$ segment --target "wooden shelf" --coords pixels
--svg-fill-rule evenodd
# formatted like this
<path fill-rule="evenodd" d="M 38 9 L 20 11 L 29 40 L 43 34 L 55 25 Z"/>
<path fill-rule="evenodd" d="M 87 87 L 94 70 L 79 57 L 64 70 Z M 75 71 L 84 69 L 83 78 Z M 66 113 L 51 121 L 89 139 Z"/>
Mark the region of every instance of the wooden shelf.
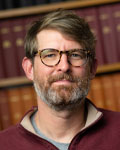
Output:
<path fill-rule="evenodd" d="M 103 66 L 99 66 L 97 70 L 97 74 L 106 73 L 113 72 L 120 71 L 120 63 L 117 63 L 113 64 L 108 64 Z"/>
<path fill-rule="evenodd" d="M 70 1 L 64 2 L 54 3 L 50 4 L 40 5 L 29 7 L 19 8 L 15 9 L 5 10 L 0 11 L 0 19 L 2 19 L 14 17 L 24 16 L 29 15 L 33 15 L 43 13 L 49 12 L 55 10 L 59 8 L 69 9 L 80 8 L 85 7 L 96 6 L 100 5 L 113 3 L 120 2 L 120 0 L 79 0 L 77 1 Z"/>
<path fill-rule="evenodd" d="M 2 88 L 12 86 L 23 85 L 30 84 L 33 82 L 29 80 L 24 76 L 22 77 L 8 78 L 0 80 L 0 88 Z"/>
<path fill-rule="evenodd" d="M 28 84 L 32 84 L 32 81 L 29 80 L 25 77 L 18 77 L 14 78 L 11 78 L 0 80 L 0 88 L 8 87 L 11 86 L 24 85 Z M 116 64 L 105 65 L 103 66 L 99 66 L 97 70 L 97 74 L 105 73 L 112 72 L 120 71 L 120 63 L 116 63 Z"/>
<path fill-rule="evenodd" d="M 107 4 L 116 3 L 120 2 L 120 0 L 79 0 L 75 1 L 76 0 L 72 1 L 62 2 L 57 3 L 42 5 L 37 6 L 20 8 L 8 10 L 0 11 L 0 19 L 10 18 L 15 17 L 26 16 L 40 14 L 48 12 L 55 10 L 59 8 L 70 9 L 81 8 L 93 6 L 97 6 Z M 13 78 L 0 80 L 0 88 L 6 87 L 9 86 L 14 86 L 26 84 L 32 84 L 32 81 L 29 80 L 25 77 L 15 77 L 17 78 Z M 112 72 L 120 71 L 120 63 L 116 63 L 118 64 L 113 64 L 101 66 L 99 66 L 97 70 L 97 74 Z"/>

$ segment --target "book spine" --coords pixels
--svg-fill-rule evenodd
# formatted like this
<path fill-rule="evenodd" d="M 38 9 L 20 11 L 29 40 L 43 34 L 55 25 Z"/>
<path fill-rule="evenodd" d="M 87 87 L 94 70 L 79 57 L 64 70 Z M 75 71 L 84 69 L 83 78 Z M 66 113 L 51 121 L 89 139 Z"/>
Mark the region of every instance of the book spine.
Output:
<path fill-rule="evenodd" d="M 2 89 L 4 90 L 0 90 L 0 116 L 2 127 L 2 129 L 5 129 L 12 125 L 11 120 L 9 107 L 8 102 L 8 96 L 6 90 Z"/>
<path fill-rule="evenodd" d="M 114 21 L 113 20 L 114 24 L 115 32 L 116 36 L 116 40 L 117 50 L 118 58 L 118 62 L 120 62 L 120 3 L 112 5 L 112 10 L 113 14 L 112 12 L 113 16 L 113 19 Z"/>
<path fill-rule="evenodd" d="M 98 107 L 101 108 L 106 108 L 105 102 L 104 91 L 103 92 L 101 77 L 96 77 L 92 80 L 91 85 L 92 99 L 94 104 Z"/>
<path fill-rule="evenodd" d="M 47 4 L 49 1 L 50 0 L 34 0 L 34 5 Z M 58 1 L 59 1 L 60 0 L 58 0 Z"/>
<path fill-rule="evenodd" d="M 4 68 L 3 51 L 2 51 L 2 45 L 1 45 L 2 43 L 1 43 L 1 34 L 0 34 L 0 79 L 5 78 L 7 76 L 5 75 L 5 67 Z M 1 33 L 1 32 L 0 32 Z"/>
<path fill-rule="evenodd" d="M 90 8 L 86 8 L 82 10 L 84 15 L 85 20 L 87 21 L 91 28 L 91 30 L 96 37 L 97 42 L 96 43 L 96 57 L 98 60 L 98 65 L 103 65 L 105 64 L 104 51 L 104 47 L 102 37 L 101 31 L 102 33 L 100 26 L 99 27 L 99 22 L 97 8 L 93 7 Z"/>
<path fill-rule="evenodd" d="M 13 45 L 14 41 L 12 36 L 11 25 L 10 27 L 11 22 L 12 21 L 8 19 L 6 20 L 1 20 L 0 23 L 1 39 L 2 47 L 1 51 L 3 52 L 4 65 L 6 74 L 6 77 L 14 77 L 19 76 L 18 62 L 17 57 L 16 50 L 14 46 Z"/>
<path fill-rule="evenodd" d="M 0 1 L 0 10 L 3 10 L 4 9 L 3 2 L 4 1 Z"/>
<path fill-rule="evenodd" d="M 106 108 L 110 110 L 117 111 L 117 103 L 115 94 L 114 89 L 115 91 L 113 84 L 112 78 L 111 75 L 103 75 L 101 79 L 102 80 L 102 84 L 104 91 L 105 100 Z"/>
<path fill-rule="evenodd" d="M 75 14 L 77 14 L 79 17 L 84 18 L 85 16 L 83 9 L 82 10 L 80 9 L 77 9 L 73 10 Z"/>
<path fill-rule="evenodd" d="M 28 1 L 24 0 L 19 0 L 18 3 L 18 7 L 21 7 L 32 6 L 34 1 L 32 0 L 26 0 Z"/>
<path fill-rule="evenodd" d="M 93 99 L 92 92 L 91 88 L 88 93 L 87 98 L 91 100 Z"/>
<path fill-rule="evenodd" d="M 22 103 L 23 107 L 24 114 L 30 109 L 32 109 L 30 108 L 34 106 L 34 100 L 33 87 L 32 86 L 28 86 L 26 87 L 22 87 L 20 88 L 21 96 Z"/>
<path fill-rule="evenodd" d="M 107 64 L 114 63 L 118 62 L 118 56 L 117 52 L 116 37 L 114 27 L 114 21 L 112 16 L 111 5 L 106 5 L 108 6 L 101 6 L 97 9 L 98 11 L 100 21 L 100 25 L 102 30 L 102 35 L 104 47 L 105 60 Z"/>
<path fill-rule="evenodd" d="M 37 106 L 37 95 L 33 86 L 31 88 L 31 92 L 33 96 L 33 106 Z"/>
<path fill-rule="evenodd" d="M 19 75 L 22 76 L 24 76 L 25 75 L 23 70 L 22 67 L 22 60 L 25 55 L 24 46 L 24 42 L 25 32 L 26 32 L 25 30 L 24 23 L 22 18 L 16 18 L 18 19 L 13 19 L 11 22 L 11 28 L 12 36 L 14 41 L 13 46 L 16 51 L 16 60 L 18 60 L 18 65 L 17 67 L 19 71 Z"/>
<path fill-rule="evenodd" d="M 16 88 L 12 88 L 8 89 L 7 93 L 8 91 L 8 102 L 10 111 L 11 119 L 13 125 L 17 124 L 21 119 L 24 113 L 23 112 L 23 108 L 21 98 L 20 88 L 14 87 Z"/>
<path fill-rule="evenodd" d="M 115 98 L 116 108 L 117 106 L 117 111 L 120 111 L 120 73 L 116 73 L 112 75 L 111 75 L 113 86 Z"/>
<path fill-rule="evenodd" d="M 2 129 L 2 124 L 0 119 L 0 132 Z"/>
<path fill-rule="evenodd" d="M 3 2 L 5 10 L 6 9 L 16 8 L 15 7 L 13 0 L 4 0 Z"/>

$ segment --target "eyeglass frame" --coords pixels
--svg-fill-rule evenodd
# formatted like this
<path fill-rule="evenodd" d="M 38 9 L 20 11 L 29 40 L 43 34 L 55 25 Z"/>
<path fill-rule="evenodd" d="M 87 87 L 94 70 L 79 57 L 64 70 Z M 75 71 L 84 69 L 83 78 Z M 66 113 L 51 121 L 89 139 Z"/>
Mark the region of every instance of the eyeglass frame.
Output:
<path fill-rule="evenodd" d="M 49 48 L 44 48 L 46 49 L 39 50 L 36 52 L 34 52 L 34 56 L 39 55 L 42 63 L 47 66 L 49 67 L 53 67 L 59 64 L 59 63 L 61 59 L 62 54 L 66 54 L 68 58 L 68 52 L 69 53 L 71 51 L 77 50 L 84 51 L 86 54 L 86 59 L 85 63 L 79 66 L 76 66 L 72 65 L 70 61 L 69 62 L 69 58 L 68 61 L 68 63 L 73 66 L 76 67 L 80 67 L 86 64 L 89 57 L 92 56 L 92 52 L 91 54 L 90 50 L 82 49 L 77 49 L 79 48 L 74 49 L 76 48 L 72 49 L 63 51 L 57 50 L 59 49 Z M 60 57 L 58 62 L 54 65 L 48 65 L 44 63 L 41 57 L 41 53 L 45 50 L 55 50 L 59 52 Z"/>

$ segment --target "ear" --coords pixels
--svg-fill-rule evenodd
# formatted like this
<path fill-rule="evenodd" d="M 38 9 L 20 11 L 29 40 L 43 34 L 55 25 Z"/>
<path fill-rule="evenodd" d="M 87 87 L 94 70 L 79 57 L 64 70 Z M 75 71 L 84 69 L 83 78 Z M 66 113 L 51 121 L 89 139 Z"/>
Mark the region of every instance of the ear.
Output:
<path fill-rule="evenodd" d="M 94 78 L 96 74 L 98 63 L 97 59 L 94 59 L 94 60 L 91 66 L 90 71 L 90 78 L 91 80 L 94 79 Z"/>
<path fill-rule="evenodd" d="M 25 73 L 28 79 L 33 80 L 33 65 L 31 61 L 31 60 L 26 57 L 24 57 L 22 62 L 22 66 Z"/>

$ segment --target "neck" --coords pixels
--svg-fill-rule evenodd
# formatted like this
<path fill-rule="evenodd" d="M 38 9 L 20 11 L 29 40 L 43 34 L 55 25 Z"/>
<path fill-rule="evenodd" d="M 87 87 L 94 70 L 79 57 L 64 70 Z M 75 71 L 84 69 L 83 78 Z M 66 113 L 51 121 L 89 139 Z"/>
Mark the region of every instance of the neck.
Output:
<path fill-rule="evenodd" d="M 58 142 L 65 143 L 70 143 L 70 142 L 77 133 L 84 127 L 86 118 L 85 115 L 84 101 L 82 101 L 80 106 L 74 110 L 70 111 L 66 110 L 62 111 L 56 111 L 48 107 L 48 105 L 43 102 L 43 101 L 39 99 L 38 102 L 38 110 L 36 114 L 35 119 L 37 126 L 44 135 L 53 140 Z"/>

